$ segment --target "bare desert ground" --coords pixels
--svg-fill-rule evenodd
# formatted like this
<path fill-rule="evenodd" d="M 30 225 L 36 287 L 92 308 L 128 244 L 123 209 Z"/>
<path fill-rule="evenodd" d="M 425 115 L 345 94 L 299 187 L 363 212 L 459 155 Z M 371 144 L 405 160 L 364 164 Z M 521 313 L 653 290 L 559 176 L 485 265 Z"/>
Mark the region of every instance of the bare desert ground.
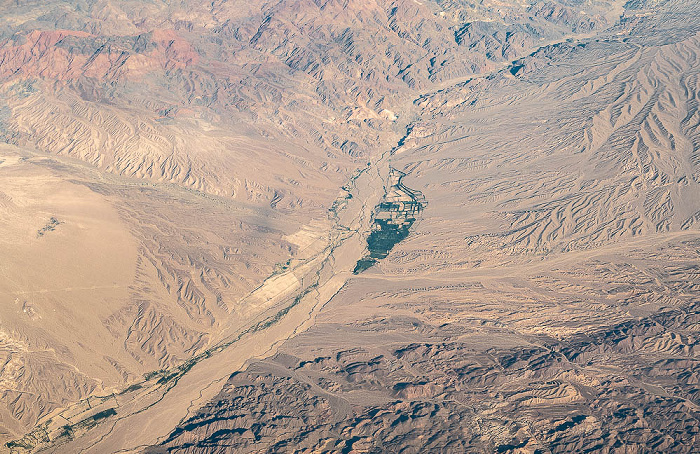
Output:
<path fill-rule="evenodd" d="M 353 0 L 349 1 L 195 2 L 65 1 L 0 3 L 0 294 L 0 436 L 8 452 L 102 453 L 365 452 L 603 453 L 696 452 L 700 449 L 699 341 L 700 337 L 700 11 L 693 0 L 504 2 Z"/>

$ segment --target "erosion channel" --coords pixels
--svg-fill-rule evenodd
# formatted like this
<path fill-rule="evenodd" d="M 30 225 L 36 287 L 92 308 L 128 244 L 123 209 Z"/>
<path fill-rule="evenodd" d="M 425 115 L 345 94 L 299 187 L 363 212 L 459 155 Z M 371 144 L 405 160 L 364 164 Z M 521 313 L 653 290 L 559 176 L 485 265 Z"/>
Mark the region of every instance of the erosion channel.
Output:
<path fill-rule="evenodd" d="M 164 439 L 171 430 L 219 392 L 220 386 L 234 372 L 245 366 L 250 359 L 272 355 L 282 342 L 312 326 L 320 309 L 339 292 L 362 260 L 371 260 L 371 264 L 384 257 L 395 243 L 406 237 L 409 228 L 425 204 L 422 194 L 406 187 L 401 183 L 404 173 L 389 167 L 386 152 L 363 168 L 357 170 L 329 211 L 330 228 L 327 233 L 289 262 L 289 266 L 268 277 L 259 287 L 243 298 L 242 307 L 253 307 L 254 311 L 243 314 L 232 312 L 227 322 L 223 324 L 210 348 L 179 366 L 146 374 L 140 381 L 106 396 L 92 396 L 68 407 L 54 412 L 42 420 L 32 432 L 6 445 L 13 453 L 46 452 L 137 452 Z M 367 258 L 362 259 L 360 253 L 368 246 Z"/>

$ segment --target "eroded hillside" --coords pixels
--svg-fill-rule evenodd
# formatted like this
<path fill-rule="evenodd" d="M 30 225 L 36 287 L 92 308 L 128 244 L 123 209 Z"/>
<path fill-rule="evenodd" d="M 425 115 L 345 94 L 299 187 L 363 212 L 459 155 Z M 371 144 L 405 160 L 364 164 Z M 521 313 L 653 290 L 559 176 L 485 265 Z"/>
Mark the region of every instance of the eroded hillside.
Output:
<path fill-rule="evenodd" d="M 96 1 L 4 2 L 0 36 L 0 133 L 7 144 L 0 151 L 0 233 L 3 367 L 0 376 L 0 427 L 14 452 L 166 452 L 333 451 L 634 452 L 646 449 L 691 453 L 698 444 L 696 361 L 700 172 L 698 94 L 699 19 L 692 2 L 495 2 L 358 0 L 346 2 L 162 2 Z M 397 242 L 377 253 L 377 227 L 386 218 L 397 222 Z M 420 208 L 401 217 L 390 210 L 407 202 L 400 195 L 421 194 Z M 372 257 L 372 266 L 357 268 L 363 257 Z"/>

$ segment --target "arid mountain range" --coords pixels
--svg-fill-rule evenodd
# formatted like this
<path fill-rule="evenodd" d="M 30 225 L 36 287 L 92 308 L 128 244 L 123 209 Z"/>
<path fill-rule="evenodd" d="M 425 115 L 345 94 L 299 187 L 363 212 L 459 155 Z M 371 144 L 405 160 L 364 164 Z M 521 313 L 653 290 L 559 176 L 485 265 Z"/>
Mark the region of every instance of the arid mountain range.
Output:
<path fill-rule="evenodd" d="M 601 453 L 696 452 L 700 450 L 700 69 L 700 7 L 695 0 L 604 1 L 330 0 L 225 1 L 0 0 L 0 441 L 7 452 L 99 453 L 368 452 Z"/>

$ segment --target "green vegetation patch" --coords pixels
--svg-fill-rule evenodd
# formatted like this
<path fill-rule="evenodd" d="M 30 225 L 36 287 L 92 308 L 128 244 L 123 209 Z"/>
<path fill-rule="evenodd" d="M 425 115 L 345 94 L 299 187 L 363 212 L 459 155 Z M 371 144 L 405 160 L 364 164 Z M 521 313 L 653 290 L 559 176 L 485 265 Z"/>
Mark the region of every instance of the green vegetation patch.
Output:
<path fill-rule="evenodd" d="M 85 420 L 83 421 L 87 421 L 91 420 L 95 422 L 109 417 L 117 414 L 115 409 L 113 408 L 109 408 L 107 409 L 99 412 L 91 416 Z"/>
<path fill-rule="evenodd" d="M 416 220 L 415 215 L 421 212 L 426 203 L 422 193 L 408 188 L 401 183 L 401 179 L 404 175 L 400 172 L 393 170 L 399 174 L 399 179 L 390 189 L 393 193 L 391 201 L 383 200 L 375 207 L 374 219 L 371 232 L 367 239 L 367 247 L 368 253 L 356 263 L 353 273 L 358 274 L 371 267 L 380 260 L 386 258 L 393 247 L 409 235 L 409 230 Z"/>

